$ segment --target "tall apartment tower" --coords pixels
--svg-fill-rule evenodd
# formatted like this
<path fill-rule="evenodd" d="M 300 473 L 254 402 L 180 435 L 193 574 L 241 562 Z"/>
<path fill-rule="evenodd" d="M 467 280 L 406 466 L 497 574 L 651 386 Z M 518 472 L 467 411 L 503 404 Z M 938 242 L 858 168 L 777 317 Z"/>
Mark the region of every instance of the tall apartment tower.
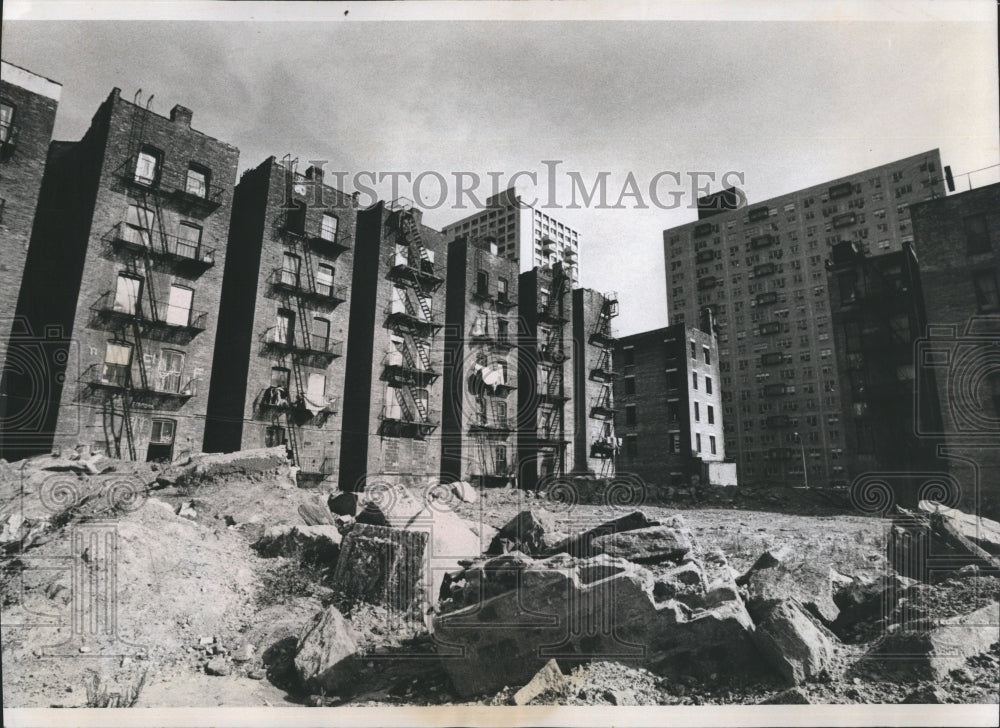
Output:
<path fill-rule="evenodd" d="M 841 397 L 840 427 L 844 434 L 843 468 L 848 479 L 865 473 L 880 472 L 894 474 L 897 502 L 915 505 L 917 483 L 907 482 L 901 473 L 908 471 L 927 473 L 935 469 L 935 442 L 917 437 L 917 423 L 937 423 L 940 417 L 936 391 L 926 378 L 917 378 L 914 365 L 914 344 L 926 331 L 926 319 L 918 262 L 910 243 L 903 243 L 903 250 L 874 256 L 866 255 L 855 242 L 841 242 L 832 248 L 827 265 L 830 275 L 829 295 L 836 355 L 837 390 Z M 806 414 L 807 425 L 816 415 Z"/>
<path fill-rule="evenodd" d="M 738 456 L 739 482 L 799 486 L 804 479 L 796 449 L 806 448 L 809 480 L 812 484 L 846 484 L 846 441 L 840 410 L 837 366 L 824 261 L 835 244 L 854 241 L 861 251 L 874 255 L 901 250 L 903 243 L 913 241 L 908 205 L 945 194 L 939 152 L 933 150 L 746 207 L 742 194 L 727 190 L 699 201 L 699 220 L 663 232 L 669 316 L 672 324 L 696 321 L 702 308 L 711 306 L 720 328 L 719 345 L 727 451 Z"/>
<path fill-rule="evenodd" d="M 550 266 L 559 261 L 574 286 L 577 281 L 580 250 L 580 236 L 577 231 L 522 200 L 513 187 L 487 198 L 485 209 L 443 227 L 443 233 L 448 237 L 466 236 L 472 239 L 490 236 L 496 239 L 500 255 L 519 262 L 521 271 L 526 272 L 532 268 Z"/>
<path fill-rule="evenodd" d="M 615 412 L 613 390 L 613 350 L 616 342 L 611 322 L 618 314 L 618 299 L 615 293 L 602 294 L 590 289 L 575 289 L 572 293 L 573 299 L 572 322 L 574 346 L 573 371 L 574 413 L 576 424 L 574 431 L 574 471 L 609 477 L 614 476 L 617 445 L 614 423 Z"/>
<path fill-rule="evenodd" d="M 619 470 L 638 476 L 650 487 L 685 487 L 696 481 L 722 485 L 735 485 L 735 465 L 726 461 L 722 399 L 719 384 L 718 342 L 709 312 L 704 312 L 701 329 L 678 324 L 621 338 L 615 343 L 615 358 L 621 374 L 615 380 L 615 396 L 619 404 L 615 417 L 616 431 L 622 442 L 618 464 Z"/>
<path fill-rule="evenodd" d="M 942 437 L 949 450 L 948 468 L 961 485 L 964 508 L 974 508 L 995 519 L 1000 516 L 1000 365 L 996 354 L 1000 340 L 1000 182 L 912 206 L 915 245 L 920 253 L 920 270 L 927 315 L 928 335 L 918 343 L 920 358 L 915 362 L 917 378 L 933 382 L 941 407 L 941 422 L 920 423 L 918 431 L 923 437 Z"/>
<path fill-rule="evenodd" d="M 0 330 L 0 374 L 5 368 L 7 346 L 23 275 L 37 202 L 62 85 L 4 61 L 0 61 L 0 242 L 2 249 L 0 260 Z M 5 398 L 0 388 L 0 417 L 6 410 Z M 29 333 L 19 328 L 19 336 Z"/>
<path fill-rule="evenodd" d="M 408 200 L 401 199 L 388 204 L 380 202 L 356 215 L 355 250 L 345 376 L 339 480 L 341 491 L 361 491 L 372 477 L 419 486 L 440 474 L 441 447 L 439 426 L 441 422 L 444 306 L 444 273 L 447 269 L 447 248 L 443 235 L 421 224 L 422 213 Z"/>
<path fill-rule="evenodd" d="M 116 87 L 98 110 L 80 142 L 54 142 L 50 149 L 18 309 L 34 332 L 52 332 L 66 338 L 68 348 L 47 367 L 41 383 L 28 376 L 12 376 L 13 392 L 39 400 L 38 434 L 30 450 L 83 445 L 119 458 L 164 461 L 201 450 L 230 216 L 230 197 L 238 162 L 238 149 L 191 128 L 192 111 L 177 105 L 166 119 L 140 103 L 124 101 Z M 25 353 L 38 343 L 27 341 L 20 347 Z"/>
<path fill-rule="evenodd" d="M 533 490 L 545 487 L 549 479 L 567 474 L 574 464 L 573 448 L 575 421 L 572 399 L 574 350 L 572 333 L 573 299 L 568 276 L 561 264 L 557 263 L 550 268 L 537 267 L 520 274 L 518 297 L 519 310 L 518 355 L 518 487 Z"/>
<path fill-rule="evenodd" d="M 341 421 L 340 398 L 344 382 L 344 344 L 349 318 L 348 294 L 353 265 L 352 242 L 355 218 L 353 197 L 324 184 L 322 171 L 312 166 L 300 175 L 291 161 L 280 163 L 272 156 L 257 167 L 244 173 L 234 191 L 228 249 L 240 252 L 226 261 L 205 440 L 206 451 L 227 451 L 285 444 L 302 478 L 315 480 L 336 475 L 340 451 Z"/>
<path fill-rule="evenodd" d="M 498 255 L 495 240 L 486 239 L 469 242 L 463 237 L 449 243 L 445 319 L 445 340 L 444 403 L 442 412 L 441 469 L 445 480 L 466 480 L 484 487 L 504 486 L 514 483 L 516 473 L 517 389 L 517 341 L 518 270 L 516 262 Z"/>

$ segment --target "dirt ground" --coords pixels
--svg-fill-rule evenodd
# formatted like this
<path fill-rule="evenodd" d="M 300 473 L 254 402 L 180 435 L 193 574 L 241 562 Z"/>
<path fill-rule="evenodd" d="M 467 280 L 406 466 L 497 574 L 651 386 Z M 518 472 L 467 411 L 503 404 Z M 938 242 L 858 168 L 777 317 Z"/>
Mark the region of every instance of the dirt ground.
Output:
<path fill-rule="evenodd" d="M 369 705 L 431 705 L 456 703 L 448 678 L 434 656 L 433 641 L 421 623 L 403 622 L 380 607 L 344 604 L 345 614 L 362 637 L 358 683 L 366 687 L 351 697 L 302 694 L 291 663 L 297 635 L 315 613 L 336 600 L 323 566 L 306 566 L 292 558 L 262 558 L 250 547 L 268 525 L 302 522 L 297 508 L 304 503 L 325 503 L 326 491 L 279 487 L 269 478 L 231 476 L 193 486 L 170 485 L 169 478 L 122 510 L 65 513 L 44 496 L 53 474 L 32 467 L 21 469 L 0 465 L 0 518 L 18 511 L 30 518 L 50 518 L 50 526 L 25 550 L 8 549 L 1 561 L 3 700 L 7 707 L 81 707 L 93 700 L 85 685 L 96 674 L 104 691 L 124 693 L 144 680 L 136 706 Z M 701 545 L 720 548 L 739 572 L 745 570 L 766 550 L 783 544 L 847 576 L 872 578 L 884 573 L 886 520 L 833 513 L 808 515 L 684 504 L 642 504 L 641 509 L 652 517 L 680 514 Z M 750 684 L 663 680 L 648 671 L 614 663 L 599 662 L 576 668 L 570 688 L 541 700 L 571 705 L 754 704 L 786 688 L 768 675 Z M 817 703 L 900 702 L 920 686 L 882 683 L 852 675 L 849 667 L 866 646 L 843 645 L 838 671 L 799 688 Z M 485 539 L 523 508 L 562 508 L 518 491 L 487 491 L 476 503 L 452 503 Z M 964 671 L 933 687 L 953 702 L 997 702 L 998 644 L 990 652 L 970 660 Z M 573 526 L 593 525 L 636 508 L 626 505 L 578 505 L 559 512 Z M 100 493 L 100 478 L 60 474 L 81 493 Z M 519 686 L 511 686 L 494 695 L 479 696 L 472 704 L 506 704 Z M 95 640 L 87 619 L 115 625 L 110 634 Z M 73 597 L 88 583 L 89 607 Z M 213 664 L 225 663 L 230 674 L 208 674 Z M 217 659 L 243 653 L 244 661 Z"/>

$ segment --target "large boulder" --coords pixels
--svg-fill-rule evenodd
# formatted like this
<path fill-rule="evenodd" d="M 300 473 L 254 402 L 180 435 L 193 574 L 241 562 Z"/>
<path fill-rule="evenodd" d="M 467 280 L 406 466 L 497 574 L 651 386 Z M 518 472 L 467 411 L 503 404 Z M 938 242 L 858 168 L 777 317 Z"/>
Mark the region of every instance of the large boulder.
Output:
<path fill-rule="evenodd" d="M 833 589 L 830 568 L 820 566 L 807 560 L 793 556 L 787 548 L 766 552 L 736 581 L 747 589 L 747 605 L 755 620 L 773 605 L 786 599 L 793 598 L 828 625 L 835 621 L 840 611 L 833 598 Z"/>
<path fill-rule="evenodd" d="M 715 604 L 712 608 L 694 608 L 678 600 L 654 594 L 657 577 L 646 567 L 604 554 L 584 559 L 561 553 L 539 561 L 520 554 L 507 554 L 507 567 L 489 561 L 470 565 L 455 583 L 454 598 L 441 606 L 444 613 L 434 617 L 433 628 L 438 653 L 459 695 L 494 692 L 508 684 L 527 683 L 552 657 L 566 662 L 606 659 L 648 668 L 667 676 L 729 674 L 759 670 L 760 660 L 751 640 L 752 620 L 738 597 Z"/>
<path fill-rule="evenodd" d="M 855 580 L 837 590 L 834 595 L 834 600 L 840 610 L 832 628 L 842 640 L 863 640 L 872 636 L 879 626 L 885 623 L 908 588 L 916 582 L 912 579 L 896 574 L 889 574 L 872 581 Z"/>
<path fill-rule="evenodd" d="M 205 453 L 192 456 L 190 463 L 184 467 L 176 481 L 178 486 L 193 485 L 199 482 L 230 477 L 253 478 L 276 477 L 280 486 L 294 485 L 285 447 L 279 447 L 244 450 L 228 453 Z"/>
<path fill-rule="evenodd" d="M 646 514 L 640 511 L 635 511 L 603 523 L 593 528 L 571 535 L 559 542 L 549 549 L 549 553 L 565 552 L 575 556 L 584 557 L 595 555 L 592 544 L 599 538 L 630 531 L 664 525 L 672 526 L 677 529 L 683 529 L 683 521 L 678 517 L 674 517 L 665 522 L 649 518 Z"/>
<path fill-rule="evenodd" d="M 817 676 L 829 666 L 834 656 L 834 646 L 824 629 L 793 600 L 785 600 L 772 605 L 755 621 L 756 629 L 753 634 L 754 642 L 761 653 L 782 677 L 793 685 Z"/>
<path fill-rule="evenodd" d="M 567 537 L 557 518 L 553 513 L 541 509 L 523 510 L 502 527 L 494 537 L 486 553 L 496 555 L 516 551 L 532 556 L 539 556 L 551 552 L 558 543 Z"/>
<path fill-rule="evenodd" d="M 346 596 L 361 601 L 389 606 L 402 612 L 423 604 L 424 586 L 422 582 L 428 539 L 428 533 L 357 523 L 344 538 L 334 577 L 335 586 Z M 337 532 L 336 527 L 327 527 Z"/>
<path fill-rule="evenodd" d="M 284 524 L 267 528 L 262 536 L 252 545 L 264 557 L 294 557 L 332 567 L 337 563 L 342 541 L 342 537 L 335 525 L 292 525 Z"/>
<path fill-rule="evenodd" d="M 686 534 L 679 529 L 664 525 L 660 525 L 626 531 L 610 533 L 595 537 L 590 544 L 594 554 L 607 554 L 611 556 L 623 558 L 636 563 L 651 564 L 670 560 L 677 561 L 691 551 L 692 545 Z"/>
<path fill-rule="evenodd" d="M 1000 557 L 995 556 L 972 540 L 963 533 L 971 528 L 969 523 L 955 518 L 946 511 L 936 511 L 929 513 L 911 511 L 897 506 L 886 547 L 889 565 L 903 575 L 924 582 L 932 583 L 950 577 L 952 572 L 967 566 L 975 566 L 984 571 L 1000 573 Z M 976 531 L 981 535 L 987 531 Z"/>
<path fill-rule="evenodd" d="M 303 630 L 298 639 L 294 662 L 295 668 L 301 682 L 310 692 L 343 695 L 352 691 L 354 675 L 357 667 L 353 659 L 357 652 L 357 636 L 339 611 L 331 606 L 316 614 Z"/>
<path fill-rule="evenodd" d="M 966 538 L 993 555 L 1000 555 L 1000 523 L 984 517 L 966 513 L 960 510 L 948 507 L 933 501 L 922 500 L 918 504 L 918 510 L 929 514 L 934 513 L 939 514 L 948 521 Z"/>
<path fill-rule="evenodd" d="M 556 660 L 552 658 L 535 675 L 528 684 L 524 686 L 514 694 L 513 699 L 514 704 L 520 706 L 527 705 L 534 699 L 546 693 L 559 692 L 565 688 L 568 681 L 561 671 Z"/>

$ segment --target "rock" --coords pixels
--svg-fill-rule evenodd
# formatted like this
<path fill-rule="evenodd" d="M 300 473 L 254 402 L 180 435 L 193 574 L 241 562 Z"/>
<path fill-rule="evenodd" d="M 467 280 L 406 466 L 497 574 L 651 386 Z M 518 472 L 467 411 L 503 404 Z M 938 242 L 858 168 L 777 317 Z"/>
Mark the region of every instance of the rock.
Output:
<path fill-rule="evenodd" d="M 613 690 L 605 690 L 602 695 L 603 699 L 613 705 L 623 706 L 628 705 L 636 705 L 636 700 L 634 691 L 627 689 L 615 689 Z"/>
<path fill-rule="evenodd" d="M 956 682 L 968 684 L 973 682 L 973 678 L 970 672 L 965 667 L 950 670 L 950 675 Z"/>
<path fill-rule="evenodd" d="M 542 669 L 537 672 L 530 682 L 517 691 L 513 698 L 515 705 L 521 706 L 529 704 L 531 700 L 548 691 L 558 691 L 565 687 L 567 682 L 555 659 L 550 659 Z"/>
<path fill-rule="evenodd" d="M 835 633 L 843 639 L 868 636 L 876 621 L 887 618 L 895 607 L 908 588 L 916 582 L 912 579 L 897 574 L 883 575 L 875 581 L 864 582 L 857 580 L 837 591 L 833 597 L 840 611 L 832 626 Z"/>
<path fill-rule="evenodd" d="M 756 621 L 756 629 L 753 634 L 753 640 L 760 652 L 783 678 L 794 685 L 817 675 L 828 667 L 834 655 L 834 647 L 820 626 L 816 624 L 793 599 L 771 605 Z"/>
<path fill-rule="evenodd" d="M 232 659 L 234 662 L 241 663 L 249 662 L 253 659 L 254 649 L 253 645 L 244 642 L 232 655 Z"/>
<path fill-rule="evenodd" d="M 377 526 L 389 526 L 389 521 L 379 506 L 371 502 L 367 502 L 356 517 L 356 523 Z"/>
<path fill-rule="evenodd" d="M 266 672 L 262 669 L 255 669 L 257 670 L 250 671 L 247 676 L 249 679 L 256 680 L 263 680 L 266 676 Z"/>
<path fill-rule="evenodd" d="M 199 640 L 199 646 L 208 646 L 214 644 L 214 637 L 208 636 L 210 637 L 201 637 Z"/>
<path fill-rule="evenodd" d="M 984 517 L 966 513 L 958 509 L 950 508 L 936 502 L 924 500 L 918 503 L 918 510 L 925 513 L 935 513 L 939 514 L 952 523 L 963 536 L 993 555 L 1000 555 L 1000 522 L 995 521 Z"/>
<path fill-rule="evenodd" d="M 335 525 L 318 525 L 310 526 L 285 524 L 268 527 L 261 538 L 252 545 L 264 557 L 296 557 L 304 560 L 332 566 L 337 562 L 341 549 L 342 537 Z"/>
<path fill-rule="evenodd" d="M 176 514 L 181 517 L 192 519 L 197 518 L 197 513 L 193 506 L 193 502 L 189 502 L 183 503 L 178 506 Z"/>
<path fill-rule="evenodd" d="M 404 611 L 424 602 L 424 578 L 428 534 L 420 531 L 408 531 L 375 525 L 363 524 L 359 522 L 344 538 L 333 581 L 340 591 L 351 598 Z"/>
<path fill-rule="evenodd" d="M 789 598 L 795 599 L 827 624 L 832 624 L 840 612 L 833 598 L 829 568 L 823 568 L 804 560 L 793 560 L 789 553 L 771 551 L 764 554 L 736 583 L 746 587 L 748 609 L 757 621 L 757 614 L 763 614 L 773 604 Z"/>
<path fill-rule="evenodd" d="M 909 693 L 902 701 L 903 704 L 944 704 L 948 702 L 948 696 L 947 692 L 940 688 L 932 685 L 925 685 Z"/>
<path fill-rule="evenodd" d="M 467 503 L 473 503 L 478 501 L 479 496 L 474 486 L 465 481 L 456 481 L 450 484 L 451 492 L 460 500 Z"/>
<path fill-rule="evenodd" d="M 274 476 L 279 484 L 288 479 L 290 471 L 286 449 L 282 446 L 267 448 L 243 450 L 230 453 L 205 453 L 193 455 L 189 464 L 183 468 L 177 477 L 176 484 L 181 487 L 215 479 L 224 479 L 231 476 L 245 477 L 249 475 L 260 476 Z"/>
<path fill-rule="evenodd" d="M 330 512 L 336 515 L 356 517 L 358 506 L 358 493 L 343 491 L 330 493 L 327 504 Z"/>
<path fill-rule="evenodd" d="M 551 551 L 566 536 L 554 514 L 540 509 L 523 510 L 510 521 L 502 527 L 493 539 L 487 551 L 491 555 L 497 555 L 511 551 L 518 551 L 530 556 L 543 555 Z"/>
<path fill-rule="evenodd" d="M 863 672 L 878 678 L 901 682 L 910 682 L 918 680 L 939 681 L 945 678 L 951 670 L 963 667 L 967 658 L 988 651 L 993 643 L 1000 641 L 1000 617 L 997 604 L 993 603 L 968 614 L 941 620 L 940 624 L 928 629 L 898 629 L 886 635 L 871 647 L 858 666 Z"/>
<path fill-rule="evenodd" d="M 334 525 L 334 519 L 332 514 L 328 507 L 321 503 L 312 502 L 301 504 L 298 508 L 299 514 L 307 525 Z"/>
<path fill-rule="evenodd" d="M 4 544 L 21 540 L 22 534 L 22 528 L 25 523 L 25 519 L 22 514 L 16 512 L 14 513 L 9 513 L 0 520 L 0 544 Z"/>
<path fill-rule="evenodd" d="M 527 683 L 552 657 L 591 660 L 610 659 L 632 666 L 644 666 L 666 676 L 746 673 L 759 668 L 760 659 L 749 635 L 754 627 L 742 602 L 737 598 L 696 614 L 686 605 L 672 599 L 658 600 L 653 593 L 656 578 L 648 568 L 604 554 L 584 559 L 561 553 L 538 561 L 521 554 L 504 555 L 518 563 L 509 565 L 518 586 L 480 600 L 480 593 L 489 593 L 490 572 L 475 564 L 466 571 L 479 576 L 456 588 L 455 610 L 434 616 L 432 628 L 442 654 L 462 655 L 462 659 L 443 659 L 442 663 L 460 696 L 494 692 L 511 683 Z"/>
<path fill-rule="evenodd" d="M 351 692 L 356 671 L 353 657 L 357 652 L 356 635 L 339 611 L 332 606 L 317 614 L 305 628 L 298 639 L 294 664 L 297 673 L 304 686 L 316 692 L 338 693 L 342 691 Z"/>
<path fill-rule="evenodd" d="M 807 693 L 801 687 L 794 687 L 778 693 L 765 700 L 760 702 L 761 705 L 777 705 L 812 704 L 813 702 Z"/>
<path fill-rule="evenodd" d="M 953 519 L 943 512 L 922 513 L 910 511 L 897 506 L 886 547 L 889 565 L 903 575 L 925 582 L 939 581 L 949 577 L 950 573 L 968 565 L 975 565 L 984 570 L 996 572 L 1000 570 L 1000 557 L 995 556 L 965 536 L 962 531 L 968 528 L 967 523 Z"/>
<path fill-rule="evenodd" d="M 231 666 L 223 657 L 216 657 L 208 662 L 205 666 L 205 672 L 210 675 L 221 676 L 226 676 L 231 674 Z"/>
<path fill-rule="evenodd" d="M 682 530 L 684 526 L 681 518 L 673 517 L 665 523 L 650 518 L 640 511 L 635 511 L 618 518 L 605 522 L 594 528 L 568 537 L 549 549 L 547 553 L 564 552 L 569 553 L 575 556 L 583 557 L 594 555 L 590 545 L 599 537 L 663 525 L 668 525 Z"/>
<path fill-rule="evenodd" d="M 605 553 L 611 556 L 623 558 L 636 563 L 650 564 L 669 560 L 678 561 L 691 550 L 692 546 L 687 536 L 677 529 L 661 525 L 598 536 L 591 541 L 592 553 L 597 554 Z"/>
<path fill-rule="evenodd" d="M 753 571 L 775 567 L 788 561 L 792 558 L 793 552 L 789 545 L 784 544 L 776 548 L 768 550 L 761 555 L 749 569 L 746 576 L 738 579 L 738 583 L 742 584 L 745 579 Z"/>

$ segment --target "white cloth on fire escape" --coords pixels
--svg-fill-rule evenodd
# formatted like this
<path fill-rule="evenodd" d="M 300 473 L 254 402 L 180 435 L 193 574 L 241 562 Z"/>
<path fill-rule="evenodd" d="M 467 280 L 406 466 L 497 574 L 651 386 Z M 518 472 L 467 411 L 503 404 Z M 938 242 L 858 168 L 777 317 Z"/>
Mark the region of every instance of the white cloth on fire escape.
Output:
<path fill-rule="evenodd" d="M 493 389 L 506 383 L 505 370 L 498 362 L 486 365 L 476 364 L 474 373 L 479 376 L 483 384 Z"/>

